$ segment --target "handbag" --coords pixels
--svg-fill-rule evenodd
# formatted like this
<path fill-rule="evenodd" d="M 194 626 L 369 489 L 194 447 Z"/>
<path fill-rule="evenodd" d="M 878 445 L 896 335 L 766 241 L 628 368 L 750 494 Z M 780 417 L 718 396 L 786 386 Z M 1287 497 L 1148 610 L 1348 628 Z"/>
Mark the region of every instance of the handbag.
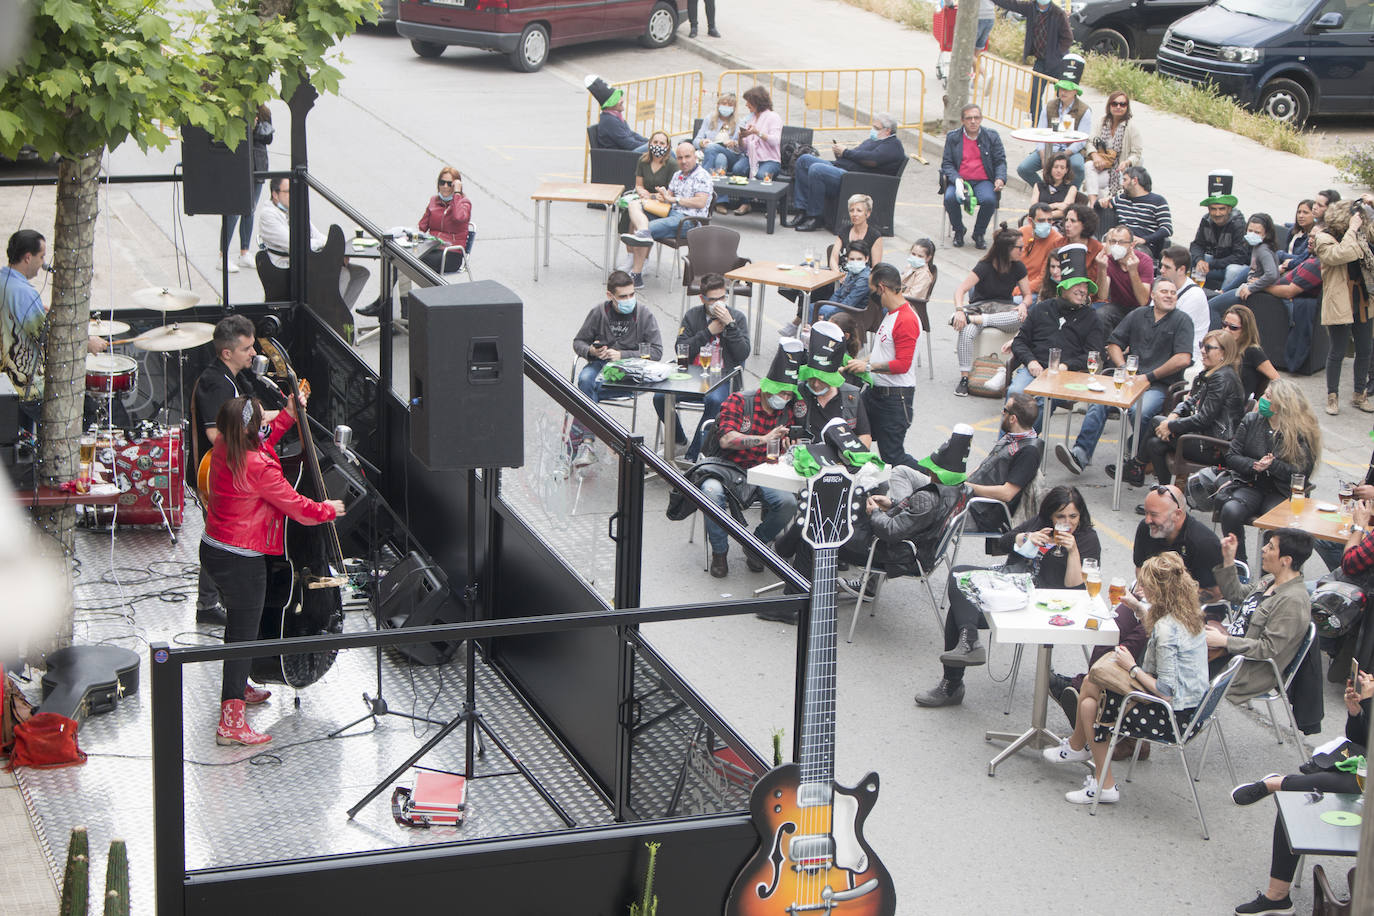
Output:
<path fill-rule="evenodd" d="M 1003 398 L 1007 387 L 1007 375 L 1003 359 L 995 353 L 974 358 L 969 377 L 969 393 L 975 396 L 993 398 Z M 987 387 L 988 383 L 994 383 L 992 388 Z M 1001 374 L 1000 380 L 996 377 Z"/>
<path fill-rule="evenodd" d="M 1115 653 L 1109 653 L 1099 658 L 1091 667 L 1088 673 L 1088 678 L 1103 689 L 1124 696 L 1133 691 L 1150 692 L 1141 683 L 1115 662 Z"/>
<path fill-rule="evenodd" d="M 1185 496 L 1189 507 L 1201 511 L 1214 511 L 1226 498 L 1226 492 L 1241 483 L 1232 471 L 1218 467 L 1203 467 L 1188 477 L 1185 488 Z"/>
<path fill-rule="evenodd" d="M 86 761 L 86 754 L 80 750 L 77 741 L 78 722 L 59 714 L 38 712 L 26 721 L 17 725 L 14 730 L 14 744 L 10 757 L 9 769 L 25 766 L 37 768 L 53 768 L 81 764 Z"/>
<path fill-rule="evenodd" d="M 663 218 L 668 216 L 672 206 L 662 201 L 651 199 L 641 201 L 642 209 L 648 214 L 657 218 Z"/>

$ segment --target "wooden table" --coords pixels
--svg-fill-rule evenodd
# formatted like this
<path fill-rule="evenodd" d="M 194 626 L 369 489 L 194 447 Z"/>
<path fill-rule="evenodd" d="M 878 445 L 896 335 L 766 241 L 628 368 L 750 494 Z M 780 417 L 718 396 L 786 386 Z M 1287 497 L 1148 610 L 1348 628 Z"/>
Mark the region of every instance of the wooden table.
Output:
<path fill-rule="evenodd" d="M 1309 792 L 1279 791 L 1274 796 L 1286 838 L 1293 853 L 1300 855 L 1357 856 L 1361 825 L 1345 826 L 1332 825 L 1321 819 L 1321 815 L 1329 811 L 1344 811 L 1366 816 L 1365 806 L 1359 805 L 1360 795 L 1340 793 L 1325 793 L 1315 802 Z"/>
<path fill-rule="evenodd" d="M 640 382 L 627 377 L 615 382 L 603 380 L 603 392 L 636 394 L 644 392 L 664 395 L 664 408 L 661 423 L 664 459 L 672 464 L 676 459 L 676 402 L 679 397 L 696 397 L 704 399 L 705 395 L 722 385 L 732 385 L 742 374 L 742 368 L 737 366 L 729 373 L 723 373 L 713 381 L 700 365 L 693 363 L 688 366 L 687 378 L 681 379 L 668 378 L 657 382 Z M 673 364 L 674 373 L 678 368 Z"/>
<path fill-rule="evenodd" d="M 998 765 L 1025 746 L 1041 747 L 1057 745 L 1059 737 L 1046 728 L 1052 651 L 1055 645 L 1116 645 L 1120 635 L 1112 610 L 1105 601 L 1106 591 L 1100 592 L 1097 598 L 1090 598 L 1085 590 L 1032 589 L 1026 609 L 1013 611 L 985 612 L 992 639 L 1003 643 L 1032 644 L 1037 645 L 1037 663 L 1030 729 L 1020 734 L 990 731 L 985 733 L 985 739 L 1012 742 L 990 761 L 987 775 L 994 776 Z M 1056 599 L 1072 602 L 1069 609 L 1059 612 L 1074 622 L 1062 627 L 1048 623 L 1057 613 L 1039 608 L 1035 602 Z M 1090 618 L 1098 621 L 1098 629 L 1089 629 L 1085 624 Z"/>
<path fill-rule="evenodd" d="M 39 484 L 36 488 L 18 489 L 14 490 L 14 497 L 29 508 L 47 508 L 80 505 L 116 505 L 121 493 L 99 494 L 70 492 Z"/>
<path fill-rule="evenodd" d="M 789 181 L 763 181 L 752 178 L 745 184 L 732 184 L 725 178 L 713 178 L 713 183 L 717 196 L 724 195 L 733 200 L 739 199 L 764 203 L 765 208 L 766 224 L 766 234 L 773 234 L 779 204 L 787 199 L 790 189 Z"/>
<path fill-rule="evenodd" d="M 608 276 L 613 266 L 614 250 L 613 246 L 614 232 L 619 211 L 615 204 L 625 191 L 621 185 L 568 182 L 543 182 L 531 195 L 534 205 L 534 281 L 539 280 L 540 216 L 540 204 L 543 203 L 543 265 L 549 266 L 551 227 L 551 203 L 556 201 L 589 204 L 600 204 L 606 206 L 606 219 L 604 253 L 604 268 Z"/>
<path fill-rule="evenodd" d="M 1301 529 L 1315 538 L 1344 545 L 1349 535 L 1339 533 L 1341 524 L 1338 512 L 1320 512 L 1315 508 L 1317 501 L 1309 497 L 1305 501 L 1304 511 L 1296 516 L 1291 510 L 1291 500 L 1285 500 L 1252 522 L 1253 526 L 1261 530 L 1271 530 L 1288 527 Z"/>
<path fill-rule="evenodd" d="M 1076 401 L 1119 408 L 1120 414 L 1120 431 L 1112 507 L 1119 511 L 1127 434 L 1128 410 L 1137 403 L 1150 386 L 1149 380 L 1143 375 L 1138 375 L 1117 392 L 1111 377 L 1107 375 L 1091 376 L 1085 372 L 1063 371 L 1052 373 L 1046 370 L 1024 390 L 1028 395 L 1055 400 Z M 1050 416 L 1046 416 L 1042 424 L 1046 441 L 1042 453 L 1041 469 L 1043 474 L 1044 464 L 1049 451 Z M 1073 413 L 1066 410 L 1065 444 L 1068 448 Z M 1134 424 L 1135 443 L 1140 441 L 1141 418 L 1138 410 Z M 1087 385 L 1094 381 L 1100 383 L 1105 390 L 1099 392 L 1088 389 Z M 1046 403 L 1046 412 L 1052 410 L 1052 400 Z"/>
<path fill-rule="evenodd" d="M 811 293 L 818 288 L 837 282 L 845 275 L 843 271 L 820 268 L 805 268 L 794 265 L 783 265 L 770 261 L 754 261 L 726 274 L 725 279 L 730 282 L 730 307 L 734 307 L 734 282 L 745 282 L 752 285 L 750 308 L 750 319 L 754 329 L 753 354 L 760 353 L 764 300 L 767 286 L 798 290 L 802 293 L 802 314 L 807 316 Z"/>

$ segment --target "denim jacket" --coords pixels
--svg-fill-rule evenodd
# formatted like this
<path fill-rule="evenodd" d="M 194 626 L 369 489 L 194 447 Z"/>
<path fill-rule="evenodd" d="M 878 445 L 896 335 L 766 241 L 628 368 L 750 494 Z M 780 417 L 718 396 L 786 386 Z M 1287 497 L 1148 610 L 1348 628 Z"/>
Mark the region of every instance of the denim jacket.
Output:
<path fill-rule="evenodd" d="M 1207 652 L 1205 637 L 1202 631 L 1191 635 L 1184 626 L 1172 617 L 1164 617 L 1156 624 L 1148 642 L 1141 667 L 1156 677 L 1158 694 L 1168 699 L 1175 710 L 1193 709 L 1200 703 L 1209 686 Z"/>

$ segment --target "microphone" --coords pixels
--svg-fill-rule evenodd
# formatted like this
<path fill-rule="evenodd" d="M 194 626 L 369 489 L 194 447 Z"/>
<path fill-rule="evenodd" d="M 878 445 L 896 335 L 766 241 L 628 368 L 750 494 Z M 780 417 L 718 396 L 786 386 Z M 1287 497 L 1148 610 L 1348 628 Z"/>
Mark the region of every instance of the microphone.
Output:
<path fill-rule="evenodd" d="M 336 425 L 333 431 L 333 439 L 334 445 L 352 464 L 359 465 L 359 459 L 353 453 L 350 448 L 352 437 L 351 427 L 344 425 Z"/>
<path fill-rule="evenodd" d="M 280 389 L 277 385 L 267 374 L 269 360 L 266 356 L 260 354 L 254 356 L 252 361 L 251 370 L 257 379 L 277 394 L 285 398 L 285 394 Z"/>

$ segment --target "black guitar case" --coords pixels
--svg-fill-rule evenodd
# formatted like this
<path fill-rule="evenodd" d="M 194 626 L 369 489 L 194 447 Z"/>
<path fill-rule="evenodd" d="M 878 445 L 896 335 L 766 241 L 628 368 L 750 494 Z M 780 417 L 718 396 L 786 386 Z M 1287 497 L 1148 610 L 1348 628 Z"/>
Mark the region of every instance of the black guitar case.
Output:
<path fill-rule="evenodd" d="M 47 669 L 41 680 L 43 701 L 36 711 L 56 713 L 80 722 L 89 714 L 100 714 L 113 711 L 119 699 L 138 690 L 140 656 L 125 648 L 103 645 L 85 645 L 62 648 L 47 657 Z"/>

